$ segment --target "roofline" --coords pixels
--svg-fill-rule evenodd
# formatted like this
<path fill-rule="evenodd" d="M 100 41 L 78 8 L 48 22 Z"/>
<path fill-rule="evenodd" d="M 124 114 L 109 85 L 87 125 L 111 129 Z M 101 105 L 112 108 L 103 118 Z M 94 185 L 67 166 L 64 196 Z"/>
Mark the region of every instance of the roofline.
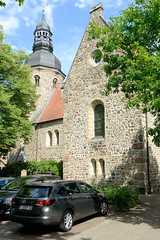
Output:
<path fill-rule="evenodd" d="M 47 67 L 43 65 L 34 65 L 36 66 L 31 66 L 31 68 L 35 68 L 48 69 L 59 72 L 65 79 L 66 76 L 60 69 L 51 67 Z M 28 63 L 28 65 L 29 65 L 29 64 Z"/>
<path fill-rule="evenodd" d="M 32 124 L 36 125 L 34 124 L 40 124 L 46 122 L 50 122 L 62 119 L 63 121 L 63 117 L 59 117 L 61 118 L 51 119 L 53 120 L 40 121 L 42 122 L 36 121 L 38 122 Z"/>

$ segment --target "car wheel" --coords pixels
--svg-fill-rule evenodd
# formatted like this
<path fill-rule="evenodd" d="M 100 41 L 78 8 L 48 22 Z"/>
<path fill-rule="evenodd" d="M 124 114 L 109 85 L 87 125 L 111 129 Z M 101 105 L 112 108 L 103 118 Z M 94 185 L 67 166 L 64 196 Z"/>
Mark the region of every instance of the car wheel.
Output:
<path fill-rule="evenodd" d="M 30 228 L 32 225 L 28 223 L 24 223 L 22 224 L 24 228 Z"/>
<path fill-rule="evenodd" d="M 108 203 L 106 201 L 102 201 L 104 202 L 101 202 L 100 207 L 100 215 L 104 216 L 105 215 L 107 214 L 108 210 Z"/>
<path fill-rule="evenodd" d="M 71 230 L 73 223 L 73 215 L 71 211 L 69 210 L 68 210 L 64 212 L 60 223 L 59 227 L 62 231 L 66 232 Z"/>

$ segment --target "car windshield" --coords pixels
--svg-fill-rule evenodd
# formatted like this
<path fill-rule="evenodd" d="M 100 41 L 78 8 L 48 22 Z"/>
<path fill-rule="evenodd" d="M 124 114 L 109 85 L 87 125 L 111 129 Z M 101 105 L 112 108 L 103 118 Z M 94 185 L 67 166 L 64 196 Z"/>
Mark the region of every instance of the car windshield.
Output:
<path fill-rule="evenodd" d="M 32 182 L 36 180 L 35 178 L 18 178 L 1 187 L 1 190 L 13 191 L 17 191 L 18 190 L 24 185 Z"/>
<path fill-rule="evenodd" d="M 49 196 L 51 192 L 52 188 L 53 187 L 48 187 L 44 186 L 46 187 L 42 186 L 44 187 L 38 186 L 39 187 L 35 186 L 25 186 L 18 192 L 17 196 L 19 197 L 28 198 L 44 198 Z"/>

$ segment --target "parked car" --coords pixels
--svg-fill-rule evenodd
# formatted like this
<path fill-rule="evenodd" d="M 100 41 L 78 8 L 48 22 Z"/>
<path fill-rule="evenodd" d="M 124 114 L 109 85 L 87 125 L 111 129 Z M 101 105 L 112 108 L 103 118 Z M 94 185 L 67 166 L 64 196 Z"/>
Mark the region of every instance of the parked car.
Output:
<path fill-rule="evenodd" d="M 74 221 L 88 216 L 94 214 L 99 213 L 103 215 L 107 214 L 108 208 L 108 202 L 106 196 L 95 189 L 89 185 L 83 182 L 79 181 L 56 181 L 58 182 L 46 183 L 34 183 L 25 185 L 16 195 L 12 200 L 12 203 L 10 211 L 10 217 L 11 221 L 23 224 L 24 225 L 36 224 L 49 225 L 58 225 L 61 230 L 65 231 L 69 231 L 72 227 Z"/>
<path fill-rule="evenodd" d="M 44 181 L 58 180 L 62 179 L 58 176 L 52 175 L 30 175 L 32 176 L 20 177 L 19 177 L 15 179 L 7 184 L 1 187 L 0 192 L 0 217 L 4 216 L 9 215 L 10 212 L 9 211 L 11 205 L 11 201 L 12 199 L 20 189 L 22 186 L 28 183 L 35 182 L 35 181 L 39 181 L 43 182 Z"/>
<path fill-rule="evenodd" d="M 14 179 L 13 177 L 0 177 L 0 188 L 4 185 L 6 184 Z"/>

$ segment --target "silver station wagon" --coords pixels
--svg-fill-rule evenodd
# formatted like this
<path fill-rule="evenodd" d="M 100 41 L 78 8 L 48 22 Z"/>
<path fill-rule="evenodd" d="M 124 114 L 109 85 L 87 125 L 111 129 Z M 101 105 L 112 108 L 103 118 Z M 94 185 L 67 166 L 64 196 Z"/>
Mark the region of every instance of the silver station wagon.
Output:
<path fill-rule="evenodd" d="M 28 184 L 22 187 L 22 188 L 12 200 L 12 203 L 10 211 L 10 219 L 15 222 L 20 223 L 24 225 L 36 224 L 51 225 L 58 225 L 62 231 L 69 231 L 72 227 L 74 221 L 88 216 L 97 213 L 103 215 L 107 214 L 108 208 L 108 202 L 106 196 L 95 189 L 89 185 L 83 182 L 79 181 L 55 181 L 57 182 L 43 183 L 34 183 Z"/>

